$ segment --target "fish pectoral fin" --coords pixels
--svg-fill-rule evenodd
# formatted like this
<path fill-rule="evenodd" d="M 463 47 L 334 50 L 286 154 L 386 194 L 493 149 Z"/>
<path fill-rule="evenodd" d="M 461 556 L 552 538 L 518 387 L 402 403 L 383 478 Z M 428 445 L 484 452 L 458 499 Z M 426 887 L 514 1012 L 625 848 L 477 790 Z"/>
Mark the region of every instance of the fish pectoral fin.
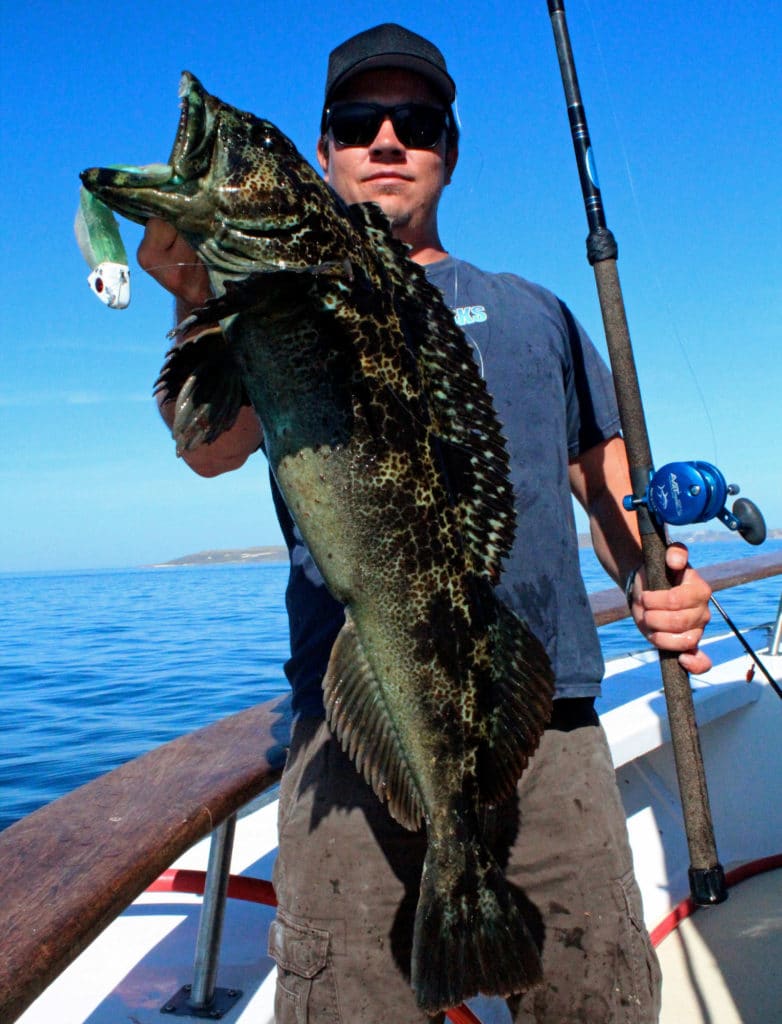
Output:
<path fill-rule="evenodd" d="M 243 385 L 239 368 L 232 354 L 226 338 L 219 326 L 211 326 L 187 333 L 186 340 L 170 350 L 154 388 L 155 395 L 163 393 L 163 403 L 175 402 L 176 411 L 171 432 L 177 445 L 177 454 L 194 449 L 204 443 L 210 443 L 234 424 L 242 405 L 250 404 Z"/>
<path fill-rule="evenodd" d="M 353 620 L 346 610 L 346 621 L 334 644 L 323 683 L 324 699 L 328 723 L 336 738 L 380 800 L 387 803 L 390 815 L 410 831 L 419 828 L 423 818 L 423 810 L 417 784 L 409 766 L 391 717 L 381 685 L 366 655 Z"/>
<path fill-rule="evenodd" d="M 478 748 L 478 778 L 481 797 L 485 803 L 498 803 L 510 797 L 551 716 L 554 680 L 549 658 L 542 644 L 523 621 L 492 592 L 491 596 L 496 606 L 489 632 L 491 676 L 485 701 L 486 711 L 483 722 L 483 732 Z"/>

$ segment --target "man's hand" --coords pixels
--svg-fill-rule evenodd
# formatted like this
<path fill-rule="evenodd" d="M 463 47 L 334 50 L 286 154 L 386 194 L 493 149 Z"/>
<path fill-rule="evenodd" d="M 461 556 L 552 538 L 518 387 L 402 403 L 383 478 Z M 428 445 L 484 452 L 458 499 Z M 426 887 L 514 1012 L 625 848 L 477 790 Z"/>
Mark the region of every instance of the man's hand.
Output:
<path fill-rule="evenodd" d="M 179 323 L 195 308 L 203 304 L 211 294 L 207 271 L 198 255 L 173 226 L 162 220 L 153 218 L 148 221 L 143 239 L 137 254 L 139 265 L 166 289 L 176 297 L 176 316 Z M 234 426 L 220 435 L 210 444 L 205 444 L 183 455 L 184 461 L 200 476 L 211 477 L 239 468 L 260 446 L 263 435 L 259 420 L 251 406 L 243 406 Z M 170 428 L 173 424 L 175 405 L 173 401 L 164 402 L 162 392 L 157 396 L 161 416 Z"/>
<path fill-rule="evenodd" d="M 673 544 L 666 550 L 666 563 L 674 582 L 670 589 L 654 591 L 645 589 L 645 573 L 642 567 L 636 575 L 631 592 L 631 613 L 640 632 L 655 646 L 663 650 L 681 652 L 678 659 L 683 668 L 692 673 L 703 673 L 711 667 L 711 658 L 698 648 L 705 627 L 710 619 L 709 602 L 712 592 L 710 586 L 695 570 L 688 566 L 688 550 L 683 544 Z"/>
<path fill-rule="evenodd" d="M 139 265 L 145 270 L 160 284 L 177 298 L 177 315 L 180 320 L 194 308 L 202 304 L 211 295 L 207 271 L 197 254 L 173 226 L 162 220 L 154 218 L 147 222 L 144 237 L 138 249 L 137 257 Z"/>

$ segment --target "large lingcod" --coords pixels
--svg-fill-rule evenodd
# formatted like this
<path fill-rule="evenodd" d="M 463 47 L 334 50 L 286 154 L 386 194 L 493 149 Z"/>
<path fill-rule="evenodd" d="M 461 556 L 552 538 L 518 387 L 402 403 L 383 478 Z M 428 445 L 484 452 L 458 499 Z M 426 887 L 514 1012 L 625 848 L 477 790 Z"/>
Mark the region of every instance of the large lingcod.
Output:
<path fill-rule="evenodd" d="M 137 222 L 163 217 L 189 240 L 207 266 L 215 296 L 185 323 L 157 382 L 165 400 L 177 403 L 173 431 L 180 452 L 211 441 L 232 425 L 242 404 L 251 403 L 262 424 L 265 451 L 282 495 L 330 591 L 346 608 L 345 624 L 334 645 L 322 690 L 329 726 L 392 816 L 409 829 L 426 828 L 427 846 L 413 936 L 410 979 L 419 1005 L 432 1014 L 477 993 L 508 995 L 526 990 L 540 980 L 540 956 L 509 885 L 483 839 L 480 822 L 484 807 L 509 799 L 551 713 L 552 677 L 544 648 L 494 591 L 513 538 L 515 515 L 505 444 L 493 405 L 465 339 L 448 310 L 373 204 L 346 206 L 273 124 L 220 102 L 186 71 L 181 82 L 182 113 L 167 172 L 159 168 L 90 169 L 82 174 L 83 186 L 114 210 Z"/>

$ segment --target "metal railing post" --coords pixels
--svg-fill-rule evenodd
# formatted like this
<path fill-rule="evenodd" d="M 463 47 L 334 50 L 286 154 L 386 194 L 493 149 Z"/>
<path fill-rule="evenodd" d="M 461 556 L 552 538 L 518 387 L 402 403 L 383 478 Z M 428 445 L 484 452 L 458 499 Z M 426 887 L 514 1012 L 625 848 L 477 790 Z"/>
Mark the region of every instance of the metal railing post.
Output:
<path fill-rule="evenodd" d="M 214 998 L 228 882 L 236 821 L 236 816 L 232 815 L 213 832 L 212 836 L 203 901 L 199 924 L 194 966 L 194 979 L 189 1002 L 193 1008 L 207 1008 Z"/>
<path fill-rule="evenodd" d="M 231 989 L 218 989 L 215 984 L 217 973 L 236 820 L 235 814 L 225 820 L 212 834 L 210 850 L 196 944 L 193 984 L 185 986 L 163 1008 L 163 1012 L 178 1016 L 187 1016 L 219 1019 L 242 995 L 242 991 Z"/>

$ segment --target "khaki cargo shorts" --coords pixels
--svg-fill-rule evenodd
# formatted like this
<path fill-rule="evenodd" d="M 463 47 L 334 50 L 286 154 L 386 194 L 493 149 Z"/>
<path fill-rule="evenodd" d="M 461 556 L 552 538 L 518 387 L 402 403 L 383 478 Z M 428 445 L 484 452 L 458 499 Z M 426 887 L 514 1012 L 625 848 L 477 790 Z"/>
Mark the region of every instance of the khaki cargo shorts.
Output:
<path fill-rule="evenodd" d="M 409 982 L 410 944 L 426 837 L 396 825 L 343 753 L 323 722 L 303 718 L 294 725 L 291 747 L 281 789 L 279 818 L 280 846 L 273 878 L 280 908 L 270 933 L 270 953 L 278 964 L 275 1024 L 423 1024 L 435 1020 L 417 1008 Z M 523 891 L 529 922 L 543 949 L 544 982 L 502 1013 L 509 1022 L 555 1024 L 578 1021 L 593 1024 L 653 1024 L 659 1017 L 660 972 L 642 920 L 640 895 L 633 873 L 624 814 L 603 729 L 592 723 L 578 728 L 548 729 L 519 784 L 518 799 L 502 809 L 489 833 L 509 879 Z"/>

